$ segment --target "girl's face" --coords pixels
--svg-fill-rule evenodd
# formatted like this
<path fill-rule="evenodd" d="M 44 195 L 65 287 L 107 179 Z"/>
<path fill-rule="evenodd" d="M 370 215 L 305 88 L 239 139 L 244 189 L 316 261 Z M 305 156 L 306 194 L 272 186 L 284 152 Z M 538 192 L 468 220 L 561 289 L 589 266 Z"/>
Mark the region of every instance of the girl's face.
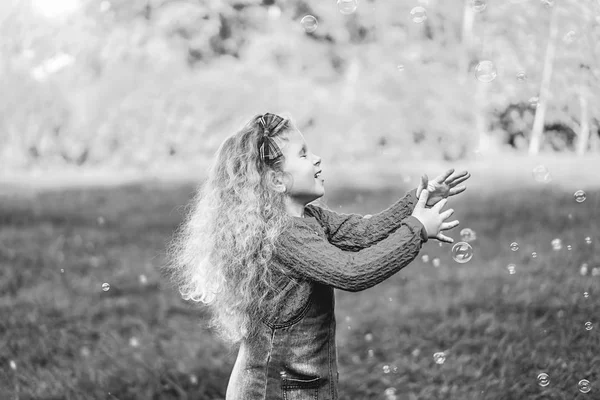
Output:
<path fill-rule="evenodd" d="M 320 171 L 321 158 L 311 152 L 302 134 L 297 130 L 288 131 L 288 136 L 289 140 L 284 147 L 282 151 L 285 156 L 285 164 L 284 171 L 290 174 L 292 178 L 291 181 L 287 175 L 284 179 L 287 190 L 286 193 L 290 198 L 290 210 L 293 215 L 298 214 L 303 215 L 303 209 L 305 205 L 324 195 L 324 181 L 321 174 L 317 177 L 314 176 Z"/>

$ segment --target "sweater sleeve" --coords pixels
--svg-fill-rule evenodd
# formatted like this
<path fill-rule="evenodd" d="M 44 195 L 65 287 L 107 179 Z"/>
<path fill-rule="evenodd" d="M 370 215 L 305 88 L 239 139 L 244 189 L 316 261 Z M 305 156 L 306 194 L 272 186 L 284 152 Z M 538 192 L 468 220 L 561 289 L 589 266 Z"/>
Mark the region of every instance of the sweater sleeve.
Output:
<path fill-rule="evenodd" d="M 310 213 L 316 218 L 320 225 L 324 228 L 329 241 L 340 249 L 350 251 L 357 251 L 373 245 L 384 239 L 399 228 L 404 220 L 412 214 L 417 201 L 415 188 L 407 193 L 400 199 L 386 209 L 368 218 L 362 216 L 358 214 L 342 214 L 311 204 L 306 206 Z M 423 227 L 424 242 L 427 242 L 427 235 Z"/>
<path fill-rule="evenodd" d="M 376 285 L 390 277 L 407 265 L 418 255 L 423 243 L 421 232 L 423 227 L 420 221 L 411 215 L 403 221 L 400 227 L 386 238 L 374 245 L 356 252 L 345 251 L 333 245 L 313 231 L 309 225 L 299 225 L 284 233 L 278 242 L 277 250 L 274 254 L 275 260 L 288 270 L 294 276 L 301 279 L 307 279 L 339 289 L 352 292 L 358 292 Z"/>

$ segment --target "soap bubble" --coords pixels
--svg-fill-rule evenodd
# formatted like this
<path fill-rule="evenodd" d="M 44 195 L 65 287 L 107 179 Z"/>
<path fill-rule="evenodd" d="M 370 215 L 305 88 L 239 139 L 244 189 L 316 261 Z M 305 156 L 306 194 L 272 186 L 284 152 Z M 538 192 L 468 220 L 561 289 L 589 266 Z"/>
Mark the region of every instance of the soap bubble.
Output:
<path fill-rule="evenodd" d="M 107 283 L 103 283 L 102 286 L 102 290 L 106 292 L 107 291 L 110 289 L 110 285 Z"/>
<path fill-rule="evenodd" d="M 358 0 L 339 0 L 337 1 L 338 9 L 342 14 L 347 15 L 354 13 L 356 11 L 358 4 Z"/>
<path fill-rule="evenodd" d="M 438 268 L 440 265 L 440 259 L 437 257 L 436 257 L 432 259 L 432 265 L 436 268 Z"/>
<path fill-rule="evenodd" d="M 433 356 L 435 362 L 440 365 L 444 363 L 446 358 L 444 352 L 435 352 Z"/>
<path fill-rule="evenodd" d="M 516 268 L 515 264 L 512 264 L 512 263 L 508 265 L 507 268 L 509 272 L 510 275 L 515 274 L 516 270 L 514 269 Z"/>
<path fill-rule="evenodd" d="M 475 74 L 477 79 L 482 82 L 488 83 L 492 81 L 496 78 L 497 74 L 496 68 L 492 62 L 493 61 L 485 60 L 479 62 L 475 68 Z"/>
<path fill-rule="evenodd" d="M 513 251 L 517 251 L 519 248 L 519 246 L 517 242 L 512 242 L 510 246 L 510 249 Z"/>
<path fill-rule="evenodd" d="M 550 174 L 547 168 L 543 165 L 537 165 L 532 171 L 532 173 L 534 178 L 537 182 L 546 183 L 550 182 L 551 180 Z"/>
<path fill-rule="evenodd" d="M 314 32 L 317 28 L 318 24 L 317 20 L 314 16 L 310 15 L 305 15 L 301 20 L 301 24 L 306 32 L 310 33 Z"/>
<path fill-rule="evenodd" d="M 471 0 L 471 6 L 473 10 L 477 12 L 481 12 L 485 10 L 487 6 L 486 2 L 483 0 Z"/>
<path fill-rule="evenodd" d="M 593 324 L 589 321 L 585 323 L 585 329 L 589 331 L 593 329 Z"/>
<path fill-rule="evenodd" d="M 585 238 L 585 242 L 588 244 L 591 244 L 592 242 L 591 236 L 590 238 L 589 236 Z"/>
<path fill-rule="evenodd" d="M 464 242 L 459 242 L 454 244 L 452 248 L 452 256 L 455 261 L 461 263 L 465 263 L 471 260 L 473 253 L 473 249 L 468 243 Z"/>
<path fill-rule="evenodd" d="M 429 256 L 426 254 L 425 253 L 422 257 L 422 261 L 425 263 L 427 263 L 429 260 Z"/>
<path fill-rule="evenodd" d="M 525 72 L 523 71 L 519 71 L 516 76 L 519 81 L 525 81 L 527 78 L 527 76 Z"/>
<path fill-rule="evenodd" d="M 587 263 L 583 263 L 580 268 L 580 275 L 585 276 L 587 275 L 588 271 L 588 265 Z"/>
<path fill-rule="evenodd" d="M 532 252 L 532 256 L 533 258 L 537 258 L 537 253 L 536 252 Z"/>
<path fill-rule="evenodd" d="M 461 240 L 465 242 L 469 242 L 474 240 L 476 239 L 476 235 L 474 231 L 472 229 L 468 228 L 465 228 L 460 231 Z"/>
<path fill-rule="evenodd" d="M 578 190 L 574 193 L 574 197 L 576 201 L 576 202 L 580 203 L 586 200 L 586 193 L 582 190 Z"/>
<path fill-rule="evenodd" d="M 585 379 L 583 379 L 578 382 L 578 387 L 580 392 L 585 393 L 589 393 L 591 389 L 591 386 L 589 381 Z"/>
<path fill-rule="evenodd" d="M 556 251 L 561 250 L 562 248 L 562 243 L 561 239 L 557 238 L 556 238 L 551 241 L 552 248 Z"/>
<path fill-rule="evenodd" d="M 529 99 L 529 104 L 531 108 L 537 108 L 539 105 L 539 97 L 535 96 L 534 96 Z"/>
<path fill-rule="evenodd" d="M 548 386 L 549 382 L 550 384 L 550 379 L 547 373 L 540 373 L 537 378 L 538 385 L 543 387 Z"/>
<path fill-rule="evenodd" d="M 415 6 L 410 12 L 411 17 L 414 23 L 421 23 L 425 21 L 427 18 L 427 14 L 425 8 L 421 6 Z"/>
<path fill-rule="evenodd" d="M 397 66 L 397 70 L 402 71 L 404 71 L 405 68 L 403 64 L 398 64 Z"/>

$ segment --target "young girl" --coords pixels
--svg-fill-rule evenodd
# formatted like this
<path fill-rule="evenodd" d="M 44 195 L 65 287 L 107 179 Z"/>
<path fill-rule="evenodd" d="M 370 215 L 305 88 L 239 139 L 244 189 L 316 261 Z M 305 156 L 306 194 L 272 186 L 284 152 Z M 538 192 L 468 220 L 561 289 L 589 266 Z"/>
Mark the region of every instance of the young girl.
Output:
<path fill-rule="evenodd" d="M 184 299 L 205 302 L 212 312 L 209 323 L 220 339 L 232 346 L 239 344 L 239 351 L 227 387 L 226 400 L 317 399 L 338 399 L 338 380 L 334 289 L 356 292 L 372 287 L 392 276 L 416 258 L 424 242 L 433 237 L 451 243 L 452 239 L 439 233 L 457 226 L 459 221 L 444 223 L 454 210 L 441 211 L 448 196 L 462 192 L 466 187 L 450 189 L 468 178 L 467 172 L 446 180 L 453 169 L 428 184 L 426 175 L 419 186 L 387 209 L 369 218 L 354 214 L 341 214 L 309 203 L 325 195 L 320 158 L 313 153 L 291 119 L 268 113 L 255 116 L 243 129 L 223 142 L 218 151 L 206 182 L 201 186 L 191 204 L 191 209 L 168 250 L 169 260 L 165 271 L 177 285 Z"/>

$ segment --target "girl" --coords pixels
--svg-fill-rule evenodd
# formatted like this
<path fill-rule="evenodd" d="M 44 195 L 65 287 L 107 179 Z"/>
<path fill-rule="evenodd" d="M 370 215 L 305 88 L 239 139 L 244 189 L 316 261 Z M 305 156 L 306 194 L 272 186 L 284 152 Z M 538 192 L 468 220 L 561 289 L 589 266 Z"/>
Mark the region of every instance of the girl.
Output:
<path fill-rule="evenodd" d="M 410 192 L 389 208 L 369 218 L 354 214 L 341 214 L 309 203 L 325 195 L 320 158 L 310 151 L 304 138 L 291 119 L 268 113 L 255 116 L 243 129 L 223 142 L 210 169 L 207 181 L 201 186 L 191 204 L 191 209 L 168 249 L 168 264 L 164 270 L 177 285 L 184 299 L 205 302 L 212 312 L 209 324 L 221 340 L 232 346 L 239 344 L 238 355 L 227 386 L 226 400 L 338 399 L 338 383 L 334 289 L 357 292 L 374 286 L 398 272 L 417 256 L 423 243 L 432 237 L 451 243 L 441 232 L 458 226 L 459 221 L 443 222 L 453 213 L 452 209 L 441 212 L 447 197 L 465 191 L 465 187 L 449 190 L 469 177 L 466 172 L 446 181 L 453 169 L 428 184 L 426 175 L 415 192 Z"/>

